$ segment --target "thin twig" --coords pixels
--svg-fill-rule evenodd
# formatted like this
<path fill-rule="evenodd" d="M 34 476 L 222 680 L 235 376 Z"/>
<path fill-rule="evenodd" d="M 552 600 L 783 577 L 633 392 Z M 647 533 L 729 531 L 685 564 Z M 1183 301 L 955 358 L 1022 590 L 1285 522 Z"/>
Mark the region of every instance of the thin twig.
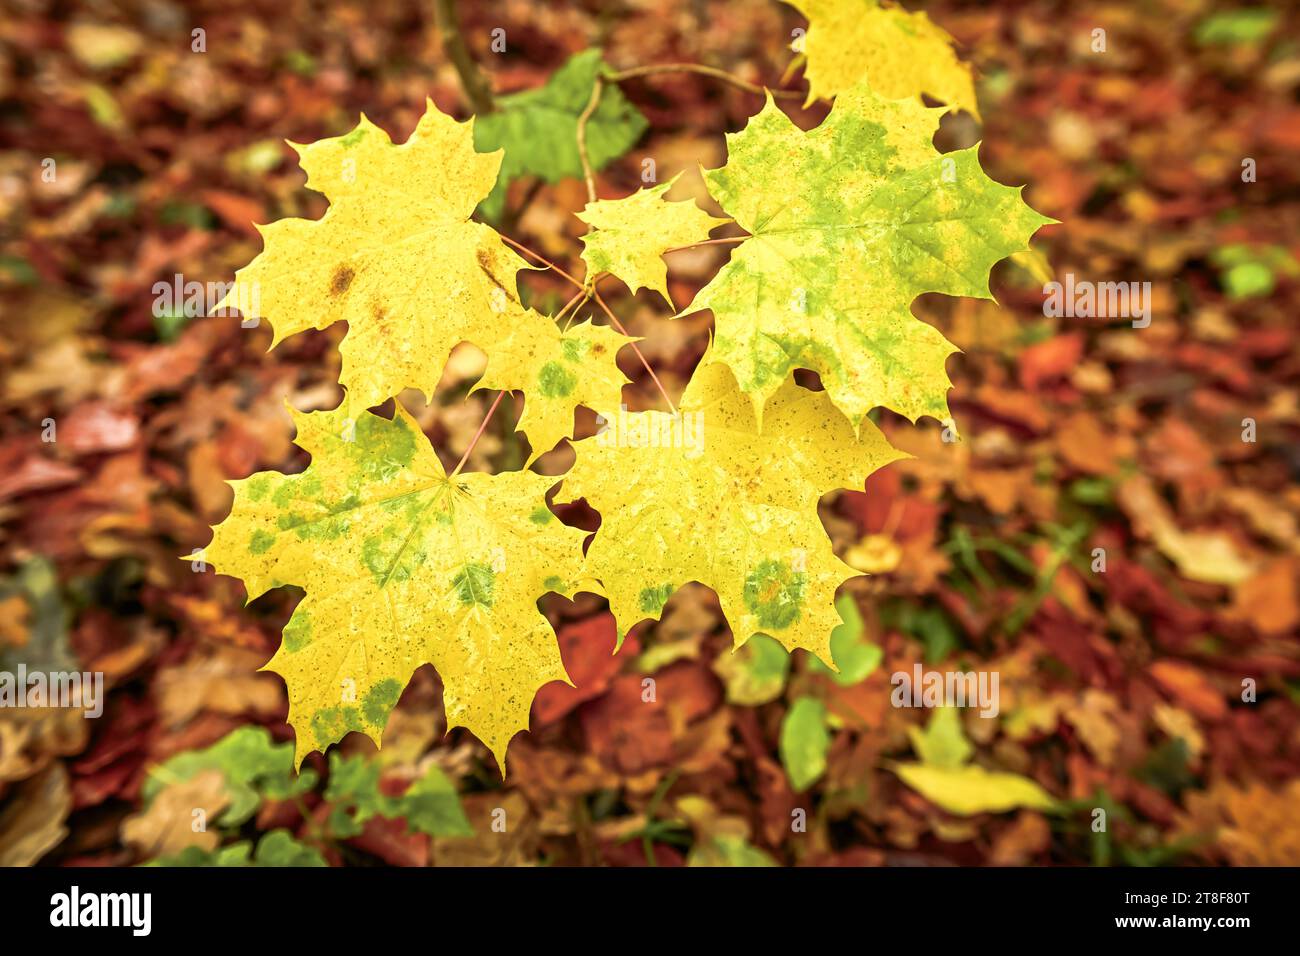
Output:
<path fill-rule="evenodd" d="M 506 394 L 504 390 L 499 392 L 457 465 L 448 477 L 453 479 L 459 473 L 468 460 L 471 453 L 484 432 L 494 413 Z"/>
<path fill-rule="evenodd" d="M 594 174 L 588 153 L 586 139 L 587 125 L 599 104 L 603 90 L 604 78 L 598 74 L 595 79 L 591 96 L 585 108 L 578 118 L 576 128 L 577 148 L 583 172 L 589 202 L 596 202 Z"/>
<path fill-rule="evenodd" d="M 590 297 L 590 291 L 584 287 L 570 299 L 555 317 L 557 322 L 567 314 L 571 308 Z M 561 332 L 566 332 L 580 309 L 575 309 L 572 315 L 570 315 Z"/>
<path fill-rule="evenodd" d="M 451 61 L 457 72 L 464 92 L 474 112 L 479 115 L 494 111 L 495 107 L 490 85 L 469 52 L 460 29 L 456 14 L 454 0 L 434 0 L 434 19 L 439 32 L 444 53 Z"/>
<path fill-rule="evenodd" d="M 776 98 L 795 99 L 804 99 L 806 94 L 791 90 L 774 90 L 751 83 L 725 71 L 704 65 L 688 63 L 676 63 L 672 64 L 660 64 L 637 67 L 611 73 L 606 76 L 609 81 L 620 83 L 626 80 L 646 76 L 677 73 L 694 73 L 711 77 L 728 83 L 748 92 L 762 95 L 769 92 Z"/>
<path fill-rule="evenodd" d="M 674 416 L 678 414 L 677 408 L 653 369 L 635 341 L 629 343 L 667 404 Z M 631 338 L 630 334 L 605 303 L 596 289 L 593 283 L 591 292 L 595 300 L 610 320 L 612 325 L 622 334 Z"/>
<path fill-rule="evenodd" d="M 593 297 L 609 319 L 617 331 L 630 338 L 630 334 L 606 304 L 595 289 L 595 283 L 600 277 L 591 277 L 588 283 L 580 282 L 567 272 L 545 257 L 507 236 L 501 235 L 504 241 L 521 252 L 535 259 L 556 272 L 585 293 Z M 673 413 L 678 413 L 675 405 L 642 352 L 636 342 L 630 342 L 632 349 L 651 378 Z"/>
<path fill-rule="evenodd" d="M 501 239 L 519 251 L 533 258 L 558 274 L 580 289 L 585 288 L 584 284 L 550 260 L 506 235 L 501 234 Z"/>

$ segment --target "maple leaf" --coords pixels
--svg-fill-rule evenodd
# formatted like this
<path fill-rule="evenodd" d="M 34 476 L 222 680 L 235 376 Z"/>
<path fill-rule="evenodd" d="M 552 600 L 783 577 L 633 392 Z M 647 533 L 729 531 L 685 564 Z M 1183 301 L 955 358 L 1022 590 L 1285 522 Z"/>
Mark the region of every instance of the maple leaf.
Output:
<path fill-rule="evenodd" d="M 592 276 L 607 271 L 624 282 L 633 293 L 642 287 L 657 291 L 672 305 L 667 283 L 667 268 L 662 256 L 670 249 L 692 245 L 706 240 L 712 229 L 731 220 L 712 216 L 700 209 L 693 200 L 667 201 L 662 197 L 678 180 L 680 173 L 667 182 L 616 200 L 599 200 L 589 203 L 577 216 L 594 229 L 581 238 L 585 247 L 582 256 Z"/>
<path fill-rule="evenodd" d="M 554 634 L 535 602 L 549 590 L 571 595 L 581 585 L 582 531 L 562 525 L 546 507 L 544 496 L 556 479 L 527 472 L 447 474 L 417 425 L 399 404 L 392 420 L 364 412 L 353 425 L 342 410 L 295 415 L 298 444 L 312 455 L 312 464 L 301 474 L 260 473 L 232 484 L 236 499 L 230 516 L 217 527 L 205 555 L 218 571 L 242 579 L 251 600 L 274 586 L 295 585 L 307 592 L 285 628 L 282 645 L 266 666 L 286 679 L 298 764 L 312 749 L 324 749 L 355 729 L 379 742 L 390 712 L 415 668 L 431 663 L 442 678 L 448 727 L 465 726 L 493 751 L 504 774 L 506 744 L 525 727 L 535 690 L 551 680 L 567 680 Z"/>
<path fill-rule="evenodd" d="M 817 370 L 832 401 L 857 426 L 871 408 L 884 405 L 914 421 L 922 415 L 948 418 L 946 359 L 956 349 L 938 331 L 911 315 L 910 302 L 924 291 L 991 299 L 987 276 L 994 263 L 1027 246 L 1030 235 L 1049 220 L 1022 203 L 1020 190 L 991 181 L 979 166 L 977 147 L 941 155 L 930 144 L 942 112 L 909 100 L 886 100 L 860 85 L 840 95 L 827 120 L 804 133 L 779 110 L 772 98 L 741 132 L 728 135 L 728 164 L 704 174 L 711 193 L 752 237 L 737 246 L 730 259 L 682 314 L 712 308 L 717 332 L 707 360 L 726 363 L 759 408 L 797 366 Z"/>
<path fill-rule="evenodd" d="M 286 337 L 311 328 L 322 329 L 340 320 L 350 326 L 340 348 L 347 405 L 355 411 L 373 406 L 411 386 L 431 397 L 453 346 L 466 339 L 486 351 L 511 327 L 506 313 L 520 313 L 515 274 L 526 265 L 489 226 L 468 220 L 476 204 L 493 187 L 502 155 L 477 153 L 473 146 L 473 120 L 462 125 L 436 109 L 431 100 L 410 140 L 398 146 L 364 116 L 349 134 L 294 147 L 308 176 L 306 185 L 331 200 L 325 216 L 317 221 L 289 218 L 258 228 L 266 247 L 250 264 L 236 273 L 235 284 L 219 306 L 251 309 L 272 324 L 273 347 Z"/>
<path fill-rule="evenodd" d="M 802 44 L 806 57 L 805 76 L 809 85 L 808 103 L 834 97 L 866 79 L 882 96 L 892 99 L 920 96 L 923 92 L 949 105 L 952 110 L 966 109 L 979 119 L 975 90 L 970 68 L 955 56 L 952 37 L 921 12 L 912 13 L 900 7 L 871 0 L 786 0 L 810 21 Z"/>
<path fill-rule="evenodd" d="M 503 212 L 508 183 L 523 175 L 535 175 L 549 183 L 584 175 L 576 141 L 577 121 L 590 100 L 597 75 L 605 69 L 599 50 L 591 49 L 574 55 L 552 74 L 544 86 L 497 98 L 497 110 L 479 117 L 474 130 L 474 141 L 479 150 L 505 149 L 505 156 L 497 184 L 479 208 L 482 215 L 495 222 Z M 599 170 L 634 146 L 649 124 L 616 86 L 607 83 L 596 110 L 588 120 L 586 134 L 588 157 L 593 169 Z"/>
<path fill-rule="evenodd" d="M 909 735 L 920 762 L 896 762 L 889 766 L 906 784 L 943 809 L 958 815 L 969 816 L 984 812 L 1003 812 L 1020 807 L 1049 811 L 1058 808 L 1055 800 L 1033 780 L 1016 774 L 988 770 L 969 762 L 974 751 L 962 729 L 957 708 L 946 707 L 935 710 L 925 731 L 909 727 Z"/>
<path fill-rule="evenodd" d="M 621 635 L 639 620 L 659 617 L 669 596 L 686 582 L 697 581 L 716 591 L 739 648 L 755 633 L 769 634 L 789 649 L 804 647 L 831 663 L 830 634 L 841 622 L 833 603 L 836 588 L 855 573 L 835 556 L 816 512 L 817 500 L 830 488 L 862 486 L 868 473 L 903 456 L 867 421 L 856 438 L 849 422 L 835 411 L 825 393 L 805 390 L 790 380 L 769 402 L 761 435 L 752 405 L 724 366 L 704 364 L 697 370 L 682 399 L 680 413 L 602 411 L 606 426 L 596 437 L 575 443 L 576 461 L 558 496 L 565 501 L 583 498 L 602 515 L 601 528 L 588 550 L 585 571 L 604 583 Z"/>
<path fill-rule="evenodd" d="M 526 395 L 525 406 L 516 428 L 527 436 L 532 449 L 525 467 L 572 433 L 574 409 L 580 404 L 595 409 L 618 407 L 622 386 L 629 381 L 614 361 L 619 348 L 634 340 L 606 327 L 581 323 L 562 332 L 554 322 L 530 311 L 530 320 L 518 323 L 488 356 L 487 366 L 475 389 L 522 389 Z"/>

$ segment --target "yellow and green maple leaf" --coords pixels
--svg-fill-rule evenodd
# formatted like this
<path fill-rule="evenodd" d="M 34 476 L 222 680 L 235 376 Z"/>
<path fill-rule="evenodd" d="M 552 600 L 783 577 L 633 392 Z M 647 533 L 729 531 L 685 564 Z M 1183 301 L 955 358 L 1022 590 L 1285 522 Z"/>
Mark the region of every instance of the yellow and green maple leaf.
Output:
<path fill-rule="evenodd" d="M 895 4 L 866 0 L 785 0 L 808 18 L 809 26 L 801 47 L 806 57 L 805 74 L 809 87 L 808 101 L 833 98 L 865 80 L 880 94 L 889 98 L 919 97 L 923 92 L 948 105 L 953 110 L 964 109 L 979 117 L 971 69 L 955 56 L 952 36 L 931 21 L 925 12 L 910 12 Z"/>
<path fill-rule="evenodd" d="M 551 320 L 519 322 L 489 352 L 486 368 L 475 389 L 523 389 L 526 403 L 516 428 L 527 436 L 532 447 L 525 468 L 572 432 L 575 408 L 580 404 L 595 409 L 619 406 L 622 386 L 629 381 L 616 365 L 615 357 L 619 349 L 633 340 L 609 328 L 582 322 L 563 331 Z"/>
<path fill-rule="evenodd" d="M 725 366 L 703 363 L 692 378 L 677 413 L 602 411 L 605 427 L 597 436 L 575 443 L 576 461 L 556 500 L 584 499 L 601 514 L 601 526 L 588 551 L 584 570 L 603 583 L 621 635 L 641 619 L 658 618 L 672 592 L 694 580 L 716 591 L 738 647 L 758 632 L 776 638 L 788 649 L 803 647 L 831 664 L 830 635 L 842 621 L 834 605 L 835 590 L 856 572 L 836 557 L 816 511 L 819 498 L 832 488 L 861 487 L 868 473 L 905 455 L 891 448 L 873 424 L 865 421 L 857 435 L 847 419 L 835 410 L 826 394 L 801 388 L 789 379 L 769 401 L 760 433 L 753 407 Z"/>
<path fill-rule="evenodd" d="M 416 667 L 431 663 L 441 677 L 448 727 L 465 726 L 491 749 L 504 771 L 507 743 L 526 724 L 536 689 L 553 680 L 568 681 L 551 626 L 537 608 L 538 598 L 550 591 L 571 595 L 586 583 L 581 573 L 583 531 L 562 525 L 545 504 L 545 495 L 556 479 L 527 472 L 447 474 L 418 426 L 399 404 L 392 420 L 364 412 L 354 422 L 341 410 L 295 415 L 298 444 L 313 456 L 309 468 L 295 476 L 266 471 L 235 483 L 233 512 L 218 526 L 205 555 L 218 572 L 242 579 L 251 600 L 271 588 L 294 584 L 306 593 L 284 630 L 283 643 L 266 667 L 286 679 L 298 763 L 313 749 L 323 749 L 355 730 L 380 741 L 389 714 Z"/>
<path fill-rule="evenodd" d="M 980 167 L 977 147 L 940 155 L 931 144 L 943 109 L 928 109 L 913 99 L 888 100 L 862 85 L 840 94 L 827 120 L 807 133 L 793 124 L 771 99 L 741 132 L 727 135 L 728 163 L 704 174 L 712 196 L 752 236 L 736 247 L 730 259 L 682 314 L 711 308 L 715 318 L 715 339 L 706 361 L 726 363 L 759 409 L 798 366 L 817 371 L 831 400 L 856 426 L 873 407 L 885 406 L 914 421 L 924 415 L 947 419 L 947 357 L 956 350 L 937 330 L 914 317 L 909 306 L 923 292 L 990 298 L 989 271 L 996 262 L 1028 247 L 1029 236 L 1049 220 L 1025 205 L 1017 188 L 994 183 Z"/>
<path fill-rule="evenodd" d="M 576 216 L 593 228 L 582 239 L 585 248 L 582 256 L 592 277 L 606 271 L 620 279 L 634 292 L 643 287 L 657 291 L 672 305 L 667 282 L 667 267 L 662 257 L 667 250 L 696 244 L 707 239 L 712 229 L 731 220 L 712 216 L 699 208 L 693 200 L 671 201 L 662 198 L 679 178 L 680 173 L 667 182 L 616 200 L 597 200 L 590 203 Z"/>

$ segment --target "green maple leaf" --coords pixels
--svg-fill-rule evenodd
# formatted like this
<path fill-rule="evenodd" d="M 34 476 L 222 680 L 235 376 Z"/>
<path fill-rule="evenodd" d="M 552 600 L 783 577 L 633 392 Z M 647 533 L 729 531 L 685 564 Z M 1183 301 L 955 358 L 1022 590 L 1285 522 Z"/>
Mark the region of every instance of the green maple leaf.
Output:
<path fill-rule="evenodd" d="M 948 418 L 946 359 L 955 349 L 938 331 L 912 316 L 909 304 L 925 291 L 990 299 L 988 272 L 997 261 L 1027 247 L 1030 236 L 1049 220 L 1026 206 L 1017 189 L 992 182 L 980 168 L 976 147 L 940 155 L 931 142 L 944 109 L 928 109 L 913 99 L 885 100 L 861 84 L 841 94 L 827 120 L 804 133 L 779 110 L 772 98 L 741 132 L 728 135 L 728 164 L 704 173 L 710 192 L 737 223 L 752 234 L 683 313 L 713 309 L 716 337 L 706 361 L 727 363 L 759 410 L 797 366 L 818 372 L 831 399 L 857 427 L 871 408 L 884 405 L 914 421 L 922 415 Z"/>
<path fill-rule="evenodd" d="M 805 791 L 825 773 L 827 755 L 832 741 L 827 722 L 827 712 L 824 704 L 815 698 L 805 696 L 795 699 L 782 722 L 780 733 L 780 755 L 792 788 L 797 792 Z"/>
<path fill-rule="evenodd" d="M 480 215 L 495 222 L 503 212 L 508 184 L 522 175 L 535 175 L 549 183 L 584 175 L 576 142 L 577 121 L 590 99 L 598 73 L 604 69 L 599 50 L 591 49 L 574 55 L 554 73 L 543 87 L 498 98 L 498 110 L 475 118 L 474 145 L 482 153 L 504 148 L 505 153 L 496 185 L 479 207 Z M 586 129 L 587 154 L 594 169 L 600 169 L 632 147 L 649 124 L 615 86 L 607 85 Z"/>

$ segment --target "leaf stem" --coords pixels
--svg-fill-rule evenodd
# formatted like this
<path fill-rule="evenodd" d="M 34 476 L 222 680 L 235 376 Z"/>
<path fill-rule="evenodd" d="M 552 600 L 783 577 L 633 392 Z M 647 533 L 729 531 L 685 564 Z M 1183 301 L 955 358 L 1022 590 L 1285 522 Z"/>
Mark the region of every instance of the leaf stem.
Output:
<path fill-rule="evenodd" d="M 616 330 L 626 336 L 631 337 L 621 322 L 608 307 L 595 289 L 595 285 L 600 276 L 590 277 L 587 283 L 580 282 L 567 272 L 545 257 L 506 235 L 501 235 L 502 240 L 516 249 L 550 268 L 584 292 L 593 296 Z M 629 343 L 674 415 L 678 410 L 661 382 L 635 341 Z"/>
<path fill-rule="evenodd" d="M 505 390 L 499 392 L 485 416 L 457 465 L 448 477 L 450 479 L 456 477 L 467 462 L 471 453 L 484 432 L 497 408 L 506 394 Z"/>
<path fill-rule="evenodd" d="M 501 234 L 500 238 L 515 249 L 533 258 L 558 274 L 580 289 L 585 289 L 585 285 L 552 261 L 508 236 Z"/>
<path fill-rule="evenodd" d="M 668 405 L 671 412 L 674 416 L 678 415 L 678 410 L 653 369 L 635 341 L 630 341 L 630 345 Z M 631 338 L 630 334 L 606 304 L 596 289 L 593 281 L 591 292 L 596 302 L 605 313 L 614 327 L 622 334 Z"/>
<path fill-rule="evenodd" d="M 555 319 L 557 322 L 567 314 L 569 313 L 570 309 L 580 302 L 590 298 L 590 291 L 585 287 L 574 295 L 564 307 L 556 314 Z M 562 331 L 567 331 L 577 313 L 576 309 L 565 323 Z"/>
<path fill-rule="evenodd" d="M 704 240 L 699 242 L 677 247 L 670 248 L 665 250 L 663 254 L 705 246 L 736 243 L 740 243 L 754 237 L 751 235 L 728 237 Z"/>
<path fill-rule="evenodd" d="M 577 148 L 583 173 L 589 203 L 596 201 L 594 174 L 587 148 L 586 135 L 588 122 L 598 106 L 602 95 L 605 79 L 602 75 L 597 74 L 590 99 L 578 118 L 576 126 L 576 136 Z"/>

